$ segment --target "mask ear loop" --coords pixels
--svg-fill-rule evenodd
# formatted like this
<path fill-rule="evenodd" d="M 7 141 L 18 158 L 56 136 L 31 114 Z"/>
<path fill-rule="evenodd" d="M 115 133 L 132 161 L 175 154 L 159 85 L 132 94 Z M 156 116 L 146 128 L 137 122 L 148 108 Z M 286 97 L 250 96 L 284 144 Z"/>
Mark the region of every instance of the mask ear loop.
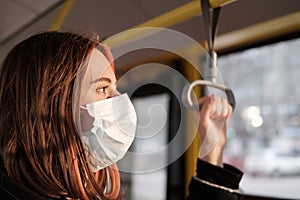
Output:
<path fill-rule="evenodd" d="M 80 108 L 86 110 L 88 110 L 86 106 L 80 105 Z"/>

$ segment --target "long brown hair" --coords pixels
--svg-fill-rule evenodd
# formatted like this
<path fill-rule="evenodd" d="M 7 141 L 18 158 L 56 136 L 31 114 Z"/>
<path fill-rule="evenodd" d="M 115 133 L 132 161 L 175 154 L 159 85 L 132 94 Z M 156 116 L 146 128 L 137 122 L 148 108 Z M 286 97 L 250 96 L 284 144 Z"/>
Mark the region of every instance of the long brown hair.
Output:
<path fill-rule="evenodd" d="M 72 118 L 72 92 L 75 80 L 84 60 L 91 50 L 101 42 L 95 37 L 82 35 L 66 32 L 45 32 L 33 36 L 17 44 L 9 53 L 2 64 L 0 74 L 0 170 L 11 179 L 41 196 L 51 198 L 96 199 L 117 199 L 120 188 L 120 179 L 118 170 L 114 167 L 108 167 L 93 174 L 88 163 L 88 157 Z M 107 191 L 108 179 L 110 179 L 111 185 Z"/>

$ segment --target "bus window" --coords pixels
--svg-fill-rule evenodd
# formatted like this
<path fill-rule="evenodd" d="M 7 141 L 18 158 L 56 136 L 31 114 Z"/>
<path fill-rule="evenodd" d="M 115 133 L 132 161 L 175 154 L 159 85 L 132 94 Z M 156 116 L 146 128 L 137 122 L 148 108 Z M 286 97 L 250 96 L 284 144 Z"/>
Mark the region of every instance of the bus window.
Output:
<path fill-rule="evenodd" d="M 234 90 L 237 102 L 237 107 L 229 122 L 228 135 L 228 141 L 225 155 L 226 161 L 242 169 L 245 173 L 241 183 L 241 187 L 246 194 L 279 198 L 285 198 L 300 199 L 300 193 L 299 187 L 300 179 L 300 88 L 298 83 L 300 75 L 300 38 L 269 45 L 250 49 L 240 52 L 230 54 L 219 57 L 218 63 L 220 70 L 220 74 L 225 84 Z"/>
<path fill-rule="evenodd" d="M 133 143 L 129 152 L 132 154 L 148 154 L 154 152 L 168 144 L 168 123 L 169 94 L 159 94 L 140 98 L 134 98 L 133 102 L 138 116 L 138 125 L 134 142 Z M 126 199 L 139 200 L 166 200 L 167 176 L 167 163 L 163 169 L 161 168 L 150 167 L 160 162 L 167 162 L 167 154 L 161 153 L 156 155 L 154 160 L 147 156 L 143 156 L 136 159 L 134 156 L 130 157 L 125 156 L 125 158 L 118 164 L 124 181 L 127 186 L 126 195 Z M 128 170 L 122 170 L 125 169 L 122 165 L 126 165 L 130 166 L 129 173 Z M 147 171 L 146 169 L 151 169 L 151 171 Z"/>

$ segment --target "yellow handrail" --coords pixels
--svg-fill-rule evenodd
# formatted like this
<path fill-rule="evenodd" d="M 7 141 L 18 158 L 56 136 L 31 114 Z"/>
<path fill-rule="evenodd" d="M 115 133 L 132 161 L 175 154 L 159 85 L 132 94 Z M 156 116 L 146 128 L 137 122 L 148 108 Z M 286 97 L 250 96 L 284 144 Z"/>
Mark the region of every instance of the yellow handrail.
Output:
<path fill-rule="evenodd" d="M 218 52 L 226 52 L 227 50 L 244 47 L 245 46 L 260 42 L 294 32 L 300 31 L 300 11 L 298 11 L 287 15 L 256 24 L 234 31 L 224 34 L 217 36 L 215 42 L 215 50 Z"/>
<path fill-rule="evenodd" d="M 70 11 L 75 1 L 76 0 L 66 0 L 66 1 L 57 16 L 50 28 L 51 31 L 58 30 L 60 28 L 66 17 Z"/>
<path fill-rule="evenodd" d="M 165 28 L 179 23 L 187 20 L 196 16 L 200 15 L 202 12 L 201 6 L 199 0 L 195 0 L 168 12 L 138 25 L 137 25 L 132 28 L 155 27 L 161 27 Z M 126 31 L 115 36 L 107 39 L 105 43 L 113 47 L 120 46 L 129 42 L 144 35 L 150 34 L 152 32 L 149 30 L 141 29 L 139 30 L 127 32 Z M 223 6 L 226 4 L 236 1 L 237 0 L 210 0 L 210 4 L 212 8 Z"/>

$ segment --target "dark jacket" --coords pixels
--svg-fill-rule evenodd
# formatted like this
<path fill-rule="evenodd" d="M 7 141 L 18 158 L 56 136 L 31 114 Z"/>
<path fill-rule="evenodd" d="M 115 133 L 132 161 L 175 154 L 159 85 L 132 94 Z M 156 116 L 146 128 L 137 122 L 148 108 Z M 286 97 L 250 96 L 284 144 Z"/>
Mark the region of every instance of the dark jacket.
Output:
<path fill-rule="evenodd" d="M 242 199 L 242 195 L 238 191 L 239 187 L 239 183 L 242 177 L 242 172 L 235 168 L 229 165 L 224 164 L 224 168 L 221 168 L 200 160 L 198 160 L 197 167 L 197 175 L 192 178 L 189 188 L 190 195 L 187 200 L 211 199 L 218 200 L 233 200 Z M 21 185 L 15 183 L 8 179 L 8 177 L 0 172 L 0 200 L 16 200 L 16 199 L 33 200 L 44 199 L 38 196 Z"/>
<path fill-rule="evenodd" d="M 197 174 L 192 179 L 189 186 L 189 191 L 190 195 L 187 200 L 211 199 L 218 200 L 238 200 L 243 199 L 243 195 L 239 189 L 239 184 L 243 174 L 240 170 L 230 165 L 224 164 L 224 168 L 219 167 L 198 159 L 197 166 Z"/>

